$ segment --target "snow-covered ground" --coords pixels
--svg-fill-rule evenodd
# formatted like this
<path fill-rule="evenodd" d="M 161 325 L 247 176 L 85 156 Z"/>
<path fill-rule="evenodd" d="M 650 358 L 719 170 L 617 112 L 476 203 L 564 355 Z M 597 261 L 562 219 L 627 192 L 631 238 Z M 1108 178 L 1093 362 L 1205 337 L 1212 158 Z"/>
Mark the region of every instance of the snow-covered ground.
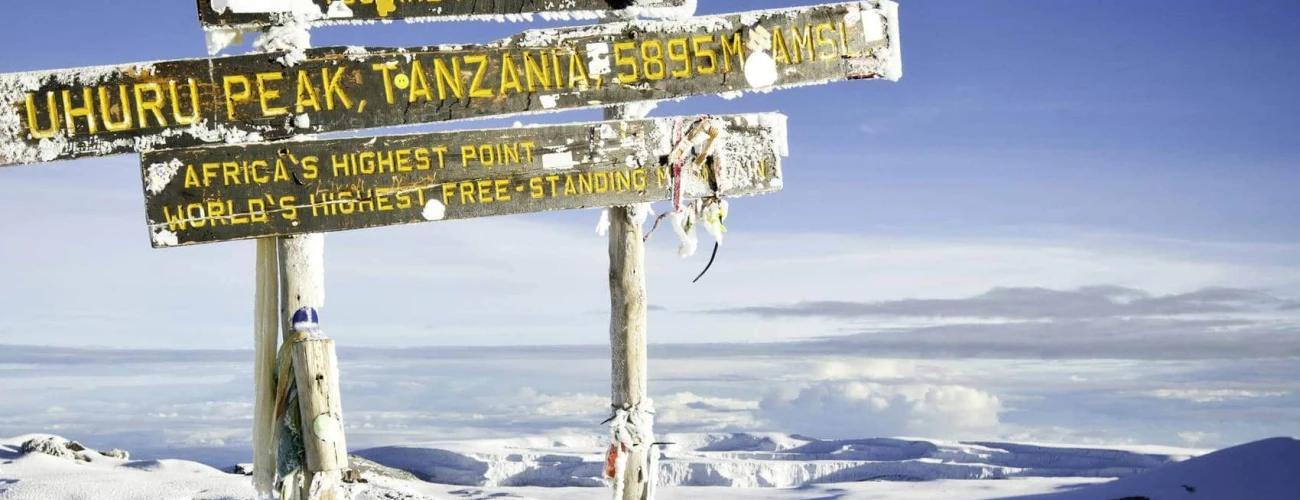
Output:
<path fill-rule="evenodd" d="M 1294 473 L 1300 460 L 1300 439 L 1270 438 L 1216 451 L 1162 447 L 1126 447 L 1096 448 L 1015 443 L 955 442 L 915 439 L 818 440 L 790 435 L 770 434 L 698 434 L 664 435 L 661 465 L 659 498 L 900 499 L 989 499 L 1098 500 L 1187 498 L 1199 500 L 1300 499 L 1300 476 Z M 593 437 L 541 437 L 537 438 L 426 443 L 357 450 L 354 454 L 380 464 L 366 469 L 365 482 L 348 485 L 350 496 L 357 500 L 486 499 L 490 498 L 577 499 L 608 498 L 609 492 L 600 477 L 601 440 Z M 185 460 L 134 460 L 106 456 L 95 450 L 63 453 L 62 457 L 39 452 L 22 453 L 22 443 L 49 435 L 26 435 L 0 441 L 0 500 L 136 499 L 250 500 L 255 497 L 248 476 Z"/>
<path fill-rule="evenodd" d="M 773 433 L 660 435 L 658 441 L 672 443 L 662 447 L 660 484 L 670 486 L 718 486 L 752 488 L 791 488 L 809 484 L 869 481 L 923 481 L 945 479 L 1001 479 L 1027 477 L 1122 477 L 1204 453 L 1202 449 L 1154 448 L 1143 450 L 1070 448 L 1001 443 L 963 443 L 913 439 L 824 440 Z M 507 440 L 449 442 L 374 448 L 356 452 L 363 458 L 408 471 L 429 481 L 475 486 L 599 486 L 604 442 L 594 437 L 563 437 Z"/>

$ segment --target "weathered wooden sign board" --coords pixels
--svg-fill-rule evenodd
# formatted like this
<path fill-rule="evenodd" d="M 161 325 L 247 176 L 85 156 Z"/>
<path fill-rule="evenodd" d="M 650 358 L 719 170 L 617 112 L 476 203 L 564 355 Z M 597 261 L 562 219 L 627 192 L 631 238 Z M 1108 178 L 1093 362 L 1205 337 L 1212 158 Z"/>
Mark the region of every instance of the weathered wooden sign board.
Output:
<path fill-rule="evenodd" d="M 778 191 L 782 185 L 780 158 L 786 154 L 785 117 L 775 112 L 708 117 L 677 117 L 327 140 L 310 140 L 150 151 L 141 156 L 147 216 L 153 248 L 242 239 L 557 210 L 624 205 L 673 199 L 675 177 L 683 198 L 754 195 Z M 680 176 L 674 177 L 673 165 L 682 165 Z"/>
<path fill-rule="evenodd" d="M 406 48 L 329 47 L 294 53 L 257 54 L 84 69 L 0 75 L 0 166 L 228 142 L 257 142 L 283 139 L 297 135 L 474 118 L 539 113 L 695 96 L 828 83 L 850 79 L 898 79 L 901 75 L 896 3 L 873 0 L 695 18 L 685 21 L 637 21 L 529 31 L 492 44 Z"/>
<path fill-rule="evenodd" d="M 636 14 L 654 16 L 658 13 L 669 13 L 687 4 L 686 0 L 640 0 L 634 3 L 630 0 L 333 0 L 198 0 L 199 19 L 204 29 L 255 29 L 283 23 L 287 19 L 304 20 L 310 24 L 322 25 L 345 23 L 362 23 L 403 20 L 410 22 L 447 20 L 454 21 L 500 19 L 515 15 L 539 14 L 550 17 L 606 18 L 612 13 L 633 9 Z"/>

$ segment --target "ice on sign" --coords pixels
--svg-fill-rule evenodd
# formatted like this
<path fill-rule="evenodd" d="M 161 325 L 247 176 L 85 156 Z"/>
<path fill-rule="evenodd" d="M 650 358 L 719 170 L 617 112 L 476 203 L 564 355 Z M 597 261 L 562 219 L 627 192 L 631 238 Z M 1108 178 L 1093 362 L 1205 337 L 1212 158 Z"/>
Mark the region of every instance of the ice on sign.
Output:
<path fill-rule="evenodd" d="M 210 31 L 226 29 L 253 30 L 287 21 L 315 24 L 365 23 L 402 20 L 409 22 L 441 21 L 530 20 L 536 14 L 546 19 L 581 19 L 606 18 L 618 15 L 632 15 L 655 18 L 685 18 L 694 14 L 695 1 L 682 0 L 639 0 L 635 2 L 620 2 L 609 0 L 572 0 L 541 2 L 534 0 L 469 0 L 443 1 L 381 0 L 198 0 L 199 18 L 203 28 Z"/>
<path fill-rule="evenodd" d="M 389 126 L 516 115 L 817 84 L 856 79 L 898 79 L 901 75 L 895 4 L 879 0 L 700 17 L 685 22 L 641 21 L 528 31 L 492 44 L 449 47 L 379 48 L 336 47 L 309 49 L 293 67 L 275 61 L 278 55 L 247 55 L 79 70 L 0 75 L 0 166 L 218 143 L 280 140 L 303 134 L 380 128 Z"/>
<path fill-rule="evenodd" d="M 706 117 L 677 117 L 327 140 L 318 140 L 151 151 L 141 157 L 150 236 L 155 248 L 268 236 L 333 231 L 422 222 L 664 201 L 679 191 L 684 199 L 757 195 L 782 189 L 781 158 L 787 155 L 785 117 L 774 112 Z"/>

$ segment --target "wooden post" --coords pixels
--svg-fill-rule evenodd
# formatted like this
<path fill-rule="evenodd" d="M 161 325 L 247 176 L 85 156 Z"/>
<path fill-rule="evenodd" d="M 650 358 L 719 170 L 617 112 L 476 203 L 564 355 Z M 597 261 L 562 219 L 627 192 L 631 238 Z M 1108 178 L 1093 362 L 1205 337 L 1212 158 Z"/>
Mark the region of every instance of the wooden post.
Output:
<path fill-rule="evenodd" d="M 306 306 L 318 310 L 324 306 L 324 268 L 323 264 L 324 242 L 324 234 L 314 233 L 278 238 L 281 285 L 281 329 L 285 343 L 294 340 L 293 314 Z"/>
<path fill-rule="evenodd" d="M 337 358 L 332 340 L 324 337 L 314 326 L 305 330 L 298 324 L 304 321 L 294 316 L 301 310 L 313 313 L 324 304 L 324 234 L 315 233 L 279 238 L 283 324 L 286 342 L 291 342 L 291 357 L 297 391 L 299 419 L 305 453 L 306 468 L 303 478 L 301 499 L 331 500 L 338 497 L 336 487 L 342 483 L 343 470 L 348 466 L 346 442 L 343 429 Z M 310 334 L 305 338 L 298 337 L 304 333 Z"/>
<path fill-rule="evenodd" d="M 260 496 L 273 492 L 276 467 L 275 442 L 275 431 L 279 424 L 274 418 L 274 409 L 276 401 L 275 376 L 277 361 L 277 340 L 280 322 L 278 286 L 277 244 L 275 238 L 259 238 L 256 243 L 255 302 L 254 310 L 255 340 L 254 385 L 255 390 L 253 444 L 254 485 Z"/>
<path fill-rule="evenodd" d="M 644 219 L 636 214 L 636 208 L 628 206 L 618 206 L 609 208 L 609 270 L 611 309 L 610 337 L 612 352 L 612 401 L 614 409 L 629 411 L 645 408 L 641 405 L 647 401 L 647 308 L 643 233 L 641 223 Z M 622 500 L 642 500 L 648 498 L 648 482 L 653 480 L 652 471 L 645 470 L 652 443 L 640 442 L 627 452 L 622 478 L 615 476 L 614 481 L 621 481 Z M 618 106 L 605 109 L 605 119 L 629 119 L 644 118 L 651 108 L 644 106 Z"/>
<path fill-rule="evenodd" d="M 337 360 L 333 340 L 326 338 L 311 338 L 293 343 L 292 356 L 295 378 L 298 390 L 307 470 L 304 483 L 307 494 L 303 498 L 318 498 L 329 500 L 335 498 L 334 489 L 342 483 L 342 473 L 348 463 L 343 426 Z M 313 497 L 312 490 L 319 491 L 320 495 Z"/>

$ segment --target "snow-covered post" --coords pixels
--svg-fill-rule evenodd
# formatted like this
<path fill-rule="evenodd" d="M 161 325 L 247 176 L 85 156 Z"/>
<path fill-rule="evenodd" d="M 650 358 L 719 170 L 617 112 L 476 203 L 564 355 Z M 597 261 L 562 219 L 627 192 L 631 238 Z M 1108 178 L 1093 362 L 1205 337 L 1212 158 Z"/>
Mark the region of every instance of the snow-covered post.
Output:
<path fill-rule="evenodd" d="M 267 496 L 273 490 L 276 473 L 275 435 L 278 424 L 275 418 L 277 349 L 280 318 L 279 307 L 278 258 L 276 238 L 259 238 L 256 244 L 254 357 L 254 426 L 252 434 L 254 476 L 253 480 L 256 491 Z"/>
<path fill-rule="evenodd" d="M 297 425 L 294 439 L 301 439 L 304 469 L 301 476 L 291 475 L 285 478 L 286 483 L 282 491 L 292 488 L 297 479 L 301 478 L 302 493 L 299 498 L 328 500 L 336 497 L 334 487 L 341 484 L 343 469 L 347 467 L 346 441 L 344 436 L 337 359 L 333 342 L 321 333 L 316 312 L 324 305 L 324 235 L 319 233 L 279 237 L 283 328 L 287 350 L 282 347 L 281 362 L 283 367 L 287 357 L 293 372 L 280 371 L 281 387 L 295 383 L 297 406 L 289 402 L 286 409 L 289 421 Z"/>
<path fill-rule="evenodd" d="M 653 407 L 651 399 L 647 397 L 647 297 L 645 277 L 645 256 L 642 226 L 650 210 L 648 205 L 610 207 L 609 212 L 609 268 L 611 311 L 610 335 L 612 352 L 612 404 L 615 414 L 611 424 L 613 439 L 611 448 L 614 465 L 613 478 L 616 500 L 635 500 L 652 499 L 656 473 L 654 452 L 651 448 L 653 437 Z M 653 105 L 625 105 L 606 108 L 605 119 L 638 119 L 647 116 Z"/>
<path fill-rule="evenodd" d="M 325 239 L 323 233 L 286 236 L 276 238 L 278 244 L 281 286 L 281 306 L 282 330 L 285 342 L 295 341 L 295 314 L 304 308 L 321 309 L 324 305 L 324 259 Z"/>

